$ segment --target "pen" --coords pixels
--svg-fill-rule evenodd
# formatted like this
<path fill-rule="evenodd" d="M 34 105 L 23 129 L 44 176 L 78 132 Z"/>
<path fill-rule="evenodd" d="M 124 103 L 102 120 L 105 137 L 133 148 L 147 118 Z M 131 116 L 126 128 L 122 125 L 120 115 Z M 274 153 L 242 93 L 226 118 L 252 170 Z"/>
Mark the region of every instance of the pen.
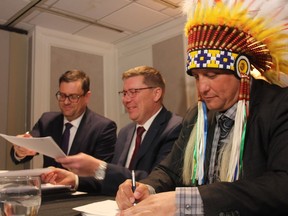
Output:
<path fill-rule="evenodd" d="M 135 172 L 136 171 L 132 170 L 132 191 L 134 192 L 136 189 L 136 183 L 135 176 Z"/>
<path fill-rule="evenodd" d="M 136 188 L 136 183 L 135 176 L 135 172 L 136 171 L 132 170 L 132 191 L 135 192 Z M 136 205 L 136 201 L 135 201 L 133 205 Z"/>
<path fill-rule="evenodd" d="M 31 137 L 30 132 L 28 130 L 26 133 L 25 131 L 24 137 L 28 137 L 26 138 Z"/>

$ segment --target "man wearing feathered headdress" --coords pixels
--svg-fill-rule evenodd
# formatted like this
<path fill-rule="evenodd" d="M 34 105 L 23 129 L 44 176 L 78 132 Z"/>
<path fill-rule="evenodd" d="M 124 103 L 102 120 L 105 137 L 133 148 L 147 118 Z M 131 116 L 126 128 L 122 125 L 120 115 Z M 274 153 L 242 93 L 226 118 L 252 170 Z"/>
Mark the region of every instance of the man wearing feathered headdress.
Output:
<path fill-rule="evenodd" d="M 120 209 L 127 209 L 120 212 L 120 215 L 220 215 L 242 215 L 246 216 L 267 215 L 288 215 L 288 140 L 288 56 L 288 0 L 186 0 L 184 4 L 184 11 L 187 15 L 188 20 L 185 27 L 188 43 L 187 73 L 195 78 L 199 97 L 198 106 L 189 110 L 183 122 L 183 127 L 180 135 L 168 157 L 145 179 L 138 184 L 135 193 L 131 189 L 131 181 L 128 180 L 119 187 L 116 200 Z M 131 207 L 135 199 L 140 203 L 135 206 Z M 156 192 L 156 195 L 148 196 Z"/>

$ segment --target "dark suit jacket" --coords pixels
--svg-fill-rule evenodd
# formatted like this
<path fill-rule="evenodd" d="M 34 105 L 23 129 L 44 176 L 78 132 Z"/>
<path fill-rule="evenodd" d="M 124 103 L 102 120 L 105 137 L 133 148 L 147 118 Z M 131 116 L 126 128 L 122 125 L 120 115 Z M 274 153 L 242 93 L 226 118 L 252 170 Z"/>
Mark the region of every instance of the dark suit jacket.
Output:
<path fill-rule="evenodd" d="M 135 170 L 136 178 L 138 180 L 145 178 L 158 163 L 171 151 L 174 142 L 178 137 L 182 126 L 181 124 L 182 118 L 173 114 L 165 108 L 163 107 L 152 123 L 145 136 L 141 144 L 133 169 Z M 137 124 L 133 122 L 129 124 L 120 130 L 115 147 L 115 151 L 112 163 L 108 164 L 104 181 L 101 182 L 101 192 L 110 195 L 115 195 L 119 185 L 127 179 L 131 179 L 131 171 L 127 168 L 125 168 L 126 159 L 128 154 L 132 138 Z M 99 191 L 99 185 L 94 185 L 94 190 Z M 79 187 L 82 186 L 81 181 Z"/>
<path fill-rule="evenodd" d="M 84 114 L 74 138 L 69 154 L 70 155 L 74 155 L 78 153 L 82 152 L 108 162 L 112 160 L 116 138 L 116 130 L 117 128 L 115 123 L 109 119 L 106 118 L 93 112 L 87 108 L 85 114 Z M 63 122 L 64 116 L 59 112 L 48 112 L 43 114 L 36 124 L 34 126 L 30 134 L 35 137 L 40 137 L 51 136 L 58 145 L 60 146 L 61 137 L 63 129 Z M 43 157 L 44 160 L 43 167 L 53 166 L 58 167 L 62 167 L 54 159 L 46 156 Z M 30 160 L 34 157 L 27 157 L 20 161 L 16 160 L 14 156 L 14 148 L 12 147 L 10 153 L 11 157 L 15 164 L 22 163 Z"/>
<path fill-rule="evenodd" d="M 243 170 L 238 181 L 231 183 L 223 182 L 200 186 L 198 188 L 203 201 L 205 215 L 209 216 L 220 215 L 242 215 L 246 216 L 283 215 L 288 215 L 288 151 L 288 88 L 284 89 L 261 80 L 253 80 L 251 93 L 250 108 L 250 113 L 247 124 L 247 132 L 245 142 L 243 164 Z M 154 187 L 157 192 L 172 190 L 176 187 L 183 186 L 181 178 L 181 169 L 183 166 L 183 153 L 193 126 L 195 122 L 196 109 L 189 111 L 185 118 L 182 131 L 171 152 L 166 158 L 143 182 Z M 215 126 L 215 120 L 213 113 L 209 111 L 209 124 L 208 141 L 207 145 L 211 144 Z"/>

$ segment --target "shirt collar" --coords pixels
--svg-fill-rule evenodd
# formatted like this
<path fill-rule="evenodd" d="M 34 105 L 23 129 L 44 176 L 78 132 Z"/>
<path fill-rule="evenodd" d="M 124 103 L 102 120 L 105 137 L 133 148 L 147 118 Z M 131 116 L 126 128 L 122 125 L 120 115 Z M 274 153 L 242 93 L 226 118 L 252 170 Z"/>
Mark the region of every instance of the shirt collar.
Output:
<path fill-rule="evenodd" d="M 70 122 L 69 122 L 65 116 L 64 117 L 64 125 L 68 122 L 72 124 L 74 128 L 75 127 L 78 128 L 83 117 L 86 111 L 82 113 L 79 117 L 74 120 Z"/>
<path fill-rule="evenodd" d="M 218 112 L 216 115 L 217 123 L 218 121 L 218 119 L 223 115 L 227 117 L 232 120 L 236 120 L 235 119 L 237 108 L 237 103 L 235 103 L 235 104 L 223 113 L 224 112 Z"/>
<path fill-rule="evenodd" d="M 137 124 L 136 127 L 137 129 L 139 126 L 143 126 L 145 129 L 145 131 L 149 131 L 148 130 L 154 120 L 161 110 L 162 110 L 163 106 L 152 116 L 142 125 Z"/>

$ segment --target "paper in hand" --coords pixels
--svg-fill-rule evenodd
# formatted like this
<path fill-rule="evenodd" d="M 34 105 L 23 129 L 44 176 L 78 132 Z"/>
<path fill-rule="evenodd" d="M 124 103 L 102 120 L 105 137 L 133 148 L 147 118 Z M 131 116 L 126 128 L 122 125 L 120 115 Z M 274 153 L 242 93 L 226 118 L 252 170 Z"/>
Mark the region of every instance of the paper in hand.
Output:
<path fill-rule="evenodd" d="M 48 156 L 52 158 L 65 157 L 66 155 L 50 136 L 46 137 L 32 137 L 26 138 L 28 137 L 23 137 L 11 136 L 3 134 L 0 134 L 2 137 L 11 143 L 15 144 L 22 147 L 33 150 L 41 154 Z"/>

